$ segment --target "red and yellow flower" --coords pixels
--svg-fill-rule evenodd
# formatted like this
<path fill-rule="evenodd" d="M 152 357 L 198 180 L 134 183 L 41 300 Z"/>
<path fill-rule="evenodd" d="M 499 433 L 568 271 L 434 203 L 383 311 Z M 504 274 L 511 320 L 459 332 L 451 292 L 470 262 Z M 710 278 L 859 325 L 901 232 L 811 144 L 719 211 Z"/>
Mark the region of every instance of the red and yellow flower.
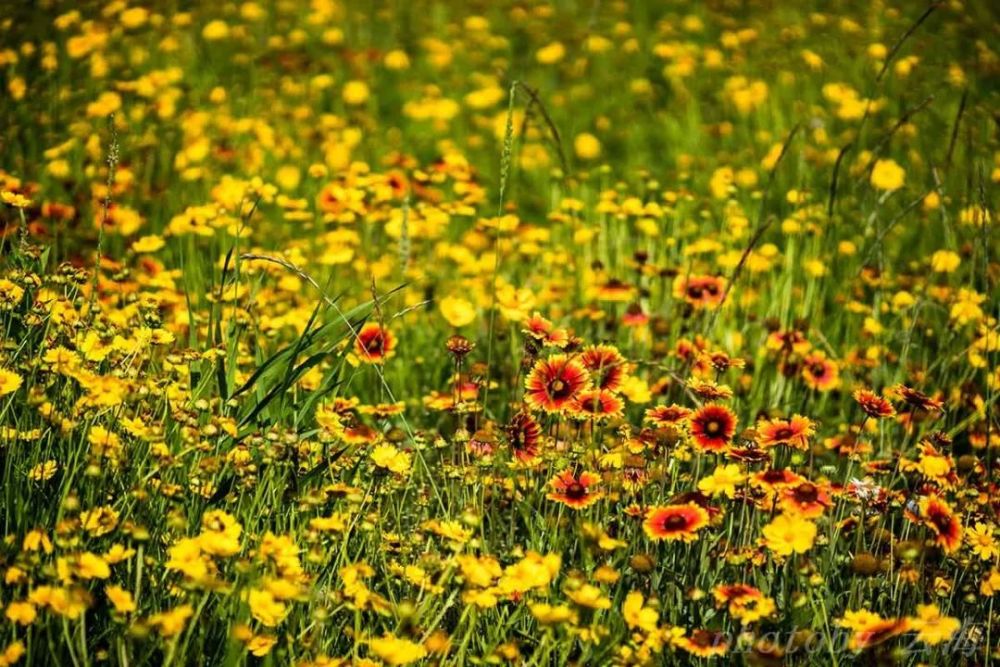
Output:
<path fill-rule="evenodd" d="M 804 481 L 796 485 L 787 487 L 781 491 L 779 505 L 783 511 L 810 519 L 820 517 L 826 509 L 832 506 L 832 501 L 827 489 L 823 486 L 809 481 Z"/>
<path fill-rule="evenodd" d="M 643 526 L 646 534 L 653 540 L 683 541 L 688 542 L 696 540 L 701 529 L 708 525 L 710 517 L 708 512 L 700 506 L 692 502 L 690 503 L 652 507 L 647 511 Z"/>
<path fill-rule="evenodd" d="M 526 412 L 519 412 L 512 417 L 506 429 L 508 443 L 515 458 L 522 462 L 528 463 L 533 461 L 538 457 L 542 430 L 536 419 Z"/>
<path fill-rule="evenodd" d="M 921 521 L 931 530 L 935 537 L 935 542 L 947 553 L 953 552 L 961 546 L 962 542 L 963 531 L 960 519 L 953 511 L 949 504 L 937 496 L 927 496 L 920 501 L 919 505 Z"/>
<path fill-rule="evenodd" d="M 647 409 L 645 412 L 645 421 L 651 424 L 657 428 L 664 428 L 676 425 L 682 422 L 693 412 L 688 408 L 673 404 L 668 406 L 662 405 Z"/>
<path fill-rule="evenodd" d="M 889 400 L 868 389 L 858 389 L 853 393 L 853 397 L 867 416 L 874 419 L 882 419 L 894 416 L 896 412 Z"/>
<path fill-rule="evenodd" d="M 903 618 L 883 618 L 877 614 L 864 610 L 847 611 L 842 619 L 838 620 L 837 624 L 852 631 L 848 646 L 851 650 L 860 651 L 878 644 L 908 631 L 909 627 L 907 619 Z"/>
<path fill-rule="evenodd" d="M 795 415 L 789 419 L 764 420 L 758 423 L 756 430 L 758 435 L 757 441 L 761 447 L 772 447 L 780 445 L 785 445 L 804 450 L 808 448 L 808 440 L 814 433 L 814 423 L 809 419 L 800 415 Z"/>
<path fill-rule="evenodd" d="M 362 362 L 372 364 L 382 364 L 387 359 L 394 355 L 396 346 L 396 337 L 389 329 L 375 322 L 368 322 L 359 330 L 354 342 L 354 353 Z"/>
<path fill-rule="evenodd" d="M 564 355 L 556 355 L 550 358 L 538 360 L 525 381 L 526 392 L 525 400 L 530 407 L 550 413 L 560 412 L 567 409 L 580 392 L 589 386 L 589 376 L 586 370 L 578 360 Z"/>
<path fill-rule="evenodd" d="M 737 417 L 733 412 L 724 406 L 717 404 L 708 404 L 700 408 L 689 416 L 689 425 L 690 433 L 697 447 L 702 450 L 716 452 L 722 451 L 731 441 L 737 425 Z"/>
<path fill-rule="evenodd" d="M 717 307 L 722 301 L 725 292 L 726 280 L 721 277 L 705 275 L 696 275 L 694 276 L 678 276 L 674 283 L 674 296 L 685 301 L 696 309 L 709 309 Z"/>
<path fill-rule="evenodd" d="M 802 367 L 802 377 L 808 387 L 825 392 L 838 388 L 840 383 L 839 368 L 835 362 L 827 358 L 826 354 L 821 351 L 816 351 L 805 356 Z"/>
<path fill-rule="evenodd" d="M 583 419 L 600 420 L 618 416 L 622 413 L 624 406 L 623 400 L 610 391 L 593 388 L 581 391 L 573 401 L 569 410 L 575 417 Z"/>
<path fill-rule="evenodd" d="M 615 392 L 620 388 L 625 374 L 625 359 L 615 347 L 608 345 L 595 345 L 584 349 L 578 358 L 580 362 L 589 372 L 592 384 L 599 389 Z"/>
<path fill-rule="evenodd" d="M 549 499 L 560 502 L 576 510 L 583 509 L 595 503 L 603 497 L 603 493 L 593 488 L 600 481 L 600 477 L 593 473 L 584 471 L 577 476 L 568 468 L 555 476 L 548 482 L 552 490 L 545 496 Z"/>
<path fill-rule="evenodd" d="M 690 636 L 684 635 L 675 637 L 671 642 L 676 646 L 695 656 L 706 658 L 725 655 L 729 649 L 729 644 L 724 633 L 706 629 L 695 629 Z"/>

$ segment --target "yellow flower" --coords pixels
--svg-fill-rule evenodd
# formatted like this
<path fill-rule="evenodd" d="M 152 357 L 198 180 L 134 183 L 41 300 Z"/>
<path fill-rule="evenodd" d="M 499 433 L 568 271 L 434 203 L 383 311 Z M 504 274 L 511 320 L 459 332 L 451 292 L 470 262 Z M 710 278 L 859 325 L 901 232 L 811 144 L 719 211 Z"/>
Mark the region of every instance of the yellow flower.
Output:
<path fill-rule="evenodd" d="M 910 293 L 904 290 L 901 290 L 892 297 L 892 306 L 894 310 L 901 311 L 913 306 L 916 302 L 915 297 Z"/>
<path fill-rule="evenodd" d="M 764 596 L 748 596 L 730 602 L 730 612 L 745 625 L 752 623 L 772 615 L 776 609 L 776 605 L 772 598 Z"/>
<path fill-rule="evenodd" d="M 93 536 L 102 536 L 112 531 L 117 527 L 119 514 L 111 506 L 102 506 L 86 511 L 80 513 L 80 521 L 83 528 Z"/>
<path fill-rule="evenodd" d="M 168 559 L 163 566 L 169 570 L 179 571 L 189 578 L 195 580 L 205 579 L 209 572 L 209 564 L 203 556 L 198 538 L 182 538 L 168 549 Z"/>
<path fill-rule="evenodd" d="M 29 593 L 29 600 L 37 606 L 46 606 L 54 613 L 72 620 L 80 617 L 86 610 L 89 603 L 89 596 L 84 590 L 77 588 L 69 589 L 60 587 L 40 586 Z"/>
<path fill-rule="evenodd" d="M 622 379 L 622 384 L 619 390 L 620 394 L 633 403 L 640 404 L 649 403 L 653 398 L 650 388 L 646 381 L 639 377 L 633 375 L 629 375 Z"/>
<path fill-rule="evenodd" d="M 403 665 L 412 663 L 422 659 L 428 654 L 423 645 L 408 640 L 396 637 L 390 634 L 386 634 L 379 638 L 369 640 L 369 647 L 372 653 L 388 665 Z"/>
<path fill-rule="evenodd" d="M 463 603 L 467 605 L 472 605 L 482 609 L 487 609 L 496 606 L 499 601 L 496 588 L 489 588 L 487 589 L 471 589 L 463 591 L 462 598 Z"/>
<path fill-rule="evenodd" d="M 0 369 L 0 396 L 8 395 L 16 391 L 21 386 L 22 382 L 21 376 L 14 372 L 7 369 Z"/>
<path fill-rule="evenodd" d="M 883 190 L 892 191 L 896 190 L 902 187 L 905 181 L 905 172 L 893 159 L 885 159 L 876 161 L 871 174 L 871 183 L 875 188 Z"/>
<path fill-rule="evenodd" d="M 35 605 L 28 601 L 16 601 L 10 603 L 7 607 L 5 614 L 8 620 L 23 626 L 27 626 L 34 622 L 37 614 Z"/>
<path fill-rule="evenodd" d="M 726 465 L 719 465 L 711 475 L 699 481 L 698 485 L 698 489 L 703 492 L 712 495 L 724 495 L 730 498 L 735 497 L 736 487 L 744 481 L 745 477 L 737 464 L 728 464 Z"/>
<path fill-rule="evenodd" d="M 247 601 L 254 619 L 266 626 L 273 627 L 279 624 L 289 612 L 287 605 L 275 598 L 269 590 L 251 589 L 247 596 Z"/>
<path fill-rule="evenodd" d="M 257 657 L 262 657 L 268 655 L 277 642 L 277 638 L 270 635 L 254 635 L 246 644 L 248 651 L 253 655 Z"/>
<path fill-rule="evenodd" d="M 399 451 L 396 447 L 386 444 L 376 446 L 370 455 L 375 464 L 380 467 L 385 468 L 397 474 L 404 474 L 409 471 L 411 464 L 411 458 L 409 453 Z"/>
<path fill-rule="evenodd" d="M 47 554 L 53 553 L 53 544 L 44 532 L 37 530 L 32 530 L 26 534 L 22 543 L 22 549 L 27 552 L 33 552 L 42 551 Z"/>
<path fill-rule="evenodd" d="M 644 598 L 640 592 L 631 592 L 627 595 L 623 605 L 623 616 L 629 628 L 634 629 L 638 628 L 646 632 L 652 632 L 656 630 L 658 619 L 658 614 L 656 610 L 652 608 L 643 606 Z"/>
<path fill-rule="evenodd" d="M 960 621 L 954 617 L 942 616 L 937 605 L 931 604 L 929 605 L 917 605 L 917 616 L 909 618 L 910 627 L 917 632 L 917 638 L 926 644 L 933 646 L 949 640 L 961 627 Z"/>
<path fill-rule="evenodd" d="M 153 253 L 163 248 L 165 245 L 163 238 L 157 235 L 148 235 L 137 239 L 132 245 L 132 250 L 136 253 L 140 254 Z"/>
<path fill-rule="evenodd" d="M 58 470 L 58 463 L 54 460 L 50 459 L 36 465 L 28 472 L 28 478 L 34 481 L 46 481 L 52 478 Z"/>
<path fill-rule="evenodd" d="M 361 81 L 355 80 L 346 82 L 342 90 L 342 97 L 345 103 L 352 106 L 358 106 L 363 104 L 368 100 L 370 92 L 367 84 Z"/>
<path fill-rule="evenodd" d="M 775 167 L 782 151 L 783 145 L 782 143 L 776 143 L 771 146 L 768 152 L 761 161 L 761 167 L 766 171 L 772 171 Z"/>
<path fill-rule="evenodd" d="M 602 565 L 593 572 L 594 579 L 599 583 L 607 585 L 612 585 L 618 582 L 622 575 L 613 567 L 609 565 Z"/>
<path fill-rule="evenodd" d="M 126 614 L 135 611 L 136 605 L 130 592 L 119 586 L 115 585 L 110 585 L 105 588 L 105 594 L 118 613 Z"/>
<path fill-rule="evenodd" d="M 4 190 L 6 191 L 0 192 L 0 198 L 3 202 L 16 208 L 21 208 L 21 209 L 29 207 L 33 202 L 22 194 Z"/>
<path fill-rule="evenodd" d="M 952 306 L 950 312 L 951 319 L 960 325 L 979 321 L 984 315 L 982 309 L 979 304 L 983 303 L 986 297 L 973 290 L 965 288 L 960 288 L 955 302 Z"/>
<path fill-rule="evenodd" d="M 992 221 L 990 212 L 981 206 L 970 206 L 963 209 L 959 215 L 959 220 L 963 225 L 968 225 L 982 226 Z"/>
<path fill-rule="evenodd" d="M 593 609 L 609 609 L 612 604 L 610 598 L 605 595 L 600 589 L 590 584 L 585 584 L 575 590 L 565 592 L 567 597 L 577 605 Z"/>
<path fill-rule="evenodd" d="M 83 579 L 107 579 L 110 575 L 110 568 L 108 564 L 102 557 L 90 552 L 85 552 L 78 555 L 76 573 Z"/>
<path fill-rule="evenodd" d="M 19 304 L 23 296 L 24 292 L 23 288 L 11 281 L 6 279 L 0 279 L 0 310 L 10 310 Z"/>
<path fill-rule="evenodd" d="M 812 277 L 818 278 L 826 275 L 828 271 L 828 267 L 826 263 L 817 259 L 812 259 L 804 262 L 803 266 L 808 274 Z"/>
<path fill-rule="evenodd" d="M 787 556 L 793 553 L 805 553 L 812 547 L 817 531 L 816 524 L 801 517 L 785 514 L 781 514 L 763 529 L 763 533 L 766 546 L 778 555 Z"/>
<path fill-rule="evenodd" d="M 980 591 L 983 596 L 991 596 L 999 592 L 1000 592 L 1000 570 L 994 568 L 981 580 Z"/>
<path fill-rule="evenodd" d="M 502 570 L 498 562 L 490 556 L 479 557 L 469 554 L 456 555 L 456 561 L 460 569 L 462 577 L 468 585 L 483 588 L 491 586 L 496 578 L 501 576 Z"/>
<path fill-rule="evenodd" d="M 213 20 L 205 25 L 202 31 L 203 38 L 209 41 L 216 41 L 224 39 L 228 37 L 230 32 L 229 26 L 225 21 L 219 20 Z"/>
<path fill-rule="evenodd" d="M 88 434 L 88 438 L 93 454 L 110 458 L 117 458 L 122 448 L 121 440 L 117 434 L 99 425 L 92 426 Z"/>
<path fill-rule="evenodd" d="M 99 95 L 95 101 L 87 105 L 86 110 L 87 116 L 95 118 L 102 118 L 118 111 L 122 106 L 122 98 L 118 93 L 111 91 L 105 91 Z"/>
<path fill-rule="evenodd" d="M 200 548 L 205 552 L 212 555 L 226 557 L 234 555 L 239 552 L 241 547 L 239 539 L 242 532 L 242 528 L 235 518 L 220 510 L 213 510 L 205 513 L 202 519 L 203 530 L 198 537 Z"/>
<path fill-rule="evenodd" d="M 808 67 L 813 70 L 818 70 L 822 68 L 824 63 L 821 56 L 808 49 L 801 50 L 801 56 Z"/>
<path fill-rule="evenodd" d="M 296 165 L 283 165 L 275 171 L 275 179 L 278 185 L 283 189 L 287 191 L 295 190 L 299 185 L 301 181 L 301 171 Z"/>
<path fill-rule="evenodd" d="M 166 638 L 173 637 L 181 633 L 186 625 L 188 619 L 193 615 L 194 611 L 191 605 L 183 604 L 171 610 L 155 614 L 149 617 L 148 621 L 151 626 L 156 626 L 161 636 Z"/>
<path fill-rule="evenodd" d="M 585 160 L 592 160 L 599 157 L 602 149 L 600 141 L 593 134 L 585 132 L 577 135 L 574 140 L 574 150 L 578 158 Z"/>
<path fill-rule="evenodd" d="M 476 312 L 472 303 L 461 297 L 449 296 L 440 300 L 439 305 L 440 310 L 446 321 L 452 326 L 458 328 L 470 324 L 475 320 Z"/>
<path fill-rule="evenodd" d="M 536 53 L 536 58 L 539 63 L 547 65 L 555 63 L 559 61 L 565 56 L 566 50 L 564 46 L 559 42 L 553 42 L 541 48 Z"/>
<path fill-rule="evenodd" d="M 441 521 L 433 520 L 424 524 L 424 528 L 459 546 L 469 541 L 473 534 L 472 530 L 463 526 L 460 522 L 452 520 Z"/>
<path fill-rule="evenodd" d="M 968 529 L 965 534 L 966 541 L 969 543 L 974 554 L 978 556 L 983 560 L 992 560 L 998 553 L 995 541 L 993 535 L 992 527 L 980 522 L 973 527 Z"/>
<path fill-rule="evenodd" d="M 408 69 L 410 65 L 410 60 L 406 52 L 398 49 L 390 51 L 383 57 L 383 63 L 388 69 L 396 71 Z"/>
<path fill-rule="evenodd" d="M 140 27 L 146 23 L 149 17 L 149 10 L 142 7 L 133 7 L 122 11 L 119 15 L 118 19 L 122 26 L 127 29 L 132 29 Z"/>
<path fill-rule="evenodd" d="M 523 593 L 532 589 L 547 589 L 561 568 L 561 557 L 557 554 L 550 554 L 543 556 L 535 552 L 528 552 L 522 560 L 505 568 L 504 572 L 498 583 L 498 587 L 506 594 Z"/>
<path fill-rule="evenodd" d="M 14 641 L 8 645 L 0 655 L 0 667 L 7 667 L 16 663 L 21 659 L 25 652 L 24 644 L 20 641 Z"/>
<path fill-rule="evenodd" d="M 531 605 L 530 610 L 532 614 L 539 623 L 543 625 L 554 625 L 566 622 L 571 622 L 575 623 L 577 617 L 576 612 L 566 605 L 551 605 L 544 603 L 536 603 Z"/>
<path fill-rule="evenodd" d="M 347 528 L 349 516 L 347 513 L 335 512 L 331 516 L 325 517 L 315 517 L 310 520 L 309 525 L 310 529 L 322 532 L 342 532 Z"/>
<path fill-rule="evenodd" d="M 47 166 L 47 170 L 54 178 L 61 180 L 67 180 L 70 178 L 71 170 L 69 162 L 64 159 L 51 160 Z"/>
<path fill-rule="evenodd" d="M 469 93 L 463 98 L 465 103 L 470 107 L 478 110 L 487 109 L 494 106 L 506 97 L 505 91 L 496 84 L 492 82 L 485 87 L 478 89 Z"/>
<path fill-rule="evenodd" d="M 945 250 L 939 250 L 932 254 L 930 262 L 932 270 L 939 273 L 950 273 L 956 270 L 960 264 L 961 260 L 959 255 L 953 251 Z"/>
<path fill-rule="evenodd" d="M 113 544 L 103 556 L 104 559 L 111 565 L 121 562 L 130 558 L 137 553 L 135 549 L 128 548 L 121 544 Z"/>

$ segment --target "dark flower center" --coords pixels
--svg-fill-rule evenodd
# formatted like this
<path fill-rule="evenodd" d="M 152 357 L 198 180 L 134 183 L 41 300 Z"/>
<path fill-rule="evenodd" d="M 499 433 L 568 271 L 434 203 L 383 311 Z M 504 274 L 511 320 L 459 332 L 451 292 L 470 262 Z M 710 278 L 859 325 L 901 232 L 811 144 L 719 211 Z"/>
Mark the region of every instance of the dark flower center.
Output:
<path fill-rule="evenodd" d="M 572 393 L 569 383 L 564 380 L 561 377 L 557 377 L 550 381 L 548 385 L 549 392 L 553 397 L 562 398 L 567 396 Z"/>
<path fill-rule="evenodd" d="M 578 482 L 574 482 L 567 487 L 565 494 L 569 499 L 578 500 L 584 498 L 587 494 L 586 487 Z"/>
<path fill-rule="evenodd" d="M 951 517 L 946 513 L 939 510 L 932 510 L 929 517 L 930 521 L 938 530 L 940 534 L 949 535 L 952 531 L 952 526 Z"/>
<path fill-rule="evenodd" d="M 795 494 L 797 499 L 801 502 L 808 503 L 815 502 L 818 498 L 818 489 L 814 484 L 808 483 L 803 483 L 797 487 Z"/>
<path fill-rule="evenodd" d="M 703 629 L 698 629 L 693 632 L 691 638 L 693 644 L 700 647 L 705 648 L 714 647 L 719 645 L 721 637 L 718 633 Z"/>

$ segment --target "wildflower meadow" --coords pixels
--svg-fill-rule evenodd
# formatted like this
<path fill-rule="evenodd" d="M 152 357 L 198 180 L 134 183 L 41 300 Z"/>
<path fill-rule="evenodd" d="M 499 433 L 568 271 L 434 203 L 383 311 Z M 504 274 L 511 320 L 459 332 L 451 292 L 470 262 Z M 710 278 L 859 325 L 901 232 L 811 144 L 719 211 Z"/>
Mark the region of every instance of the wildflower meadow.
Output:
<path fill-rule="evenodd" d="M 507 665 L 987 665 L 1000 660 L 1000 264 L 996 203 L 1000 172 L 1000 9 L 990 0 L 454 0 L 4 0 L 0 19 L 0 667 Z"/>

